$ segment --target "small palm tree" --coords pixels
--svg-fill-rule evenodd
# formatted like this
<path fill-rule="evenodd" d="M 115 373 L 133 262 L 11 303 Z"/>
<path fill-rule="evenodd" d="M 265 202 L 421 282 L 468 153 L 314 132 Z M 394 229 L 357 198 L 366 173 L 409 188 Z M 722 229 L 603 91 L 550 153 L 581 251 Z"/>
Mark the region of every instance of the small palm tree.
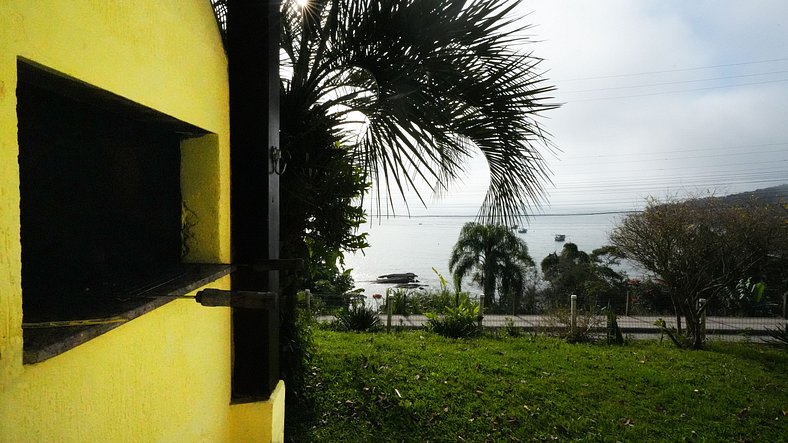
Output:
<path fill-rule="evenodd" d="M 526 243 L 514 234 L 508 226 L 480 224 L 471 222 L 464 225 L 451 254 L 449 266 L 458 283 L 466 276 L 470 275 L 473 282 L 479 284 L 483 289 L 486 305 L 489 306 L 494 300 L 495 290 L 499 287 L 505 291 L 513 291 L 515 296 L 522 292 L 522 285 L 526 278 L 526 269 L 535 265 L 528 252 Z"/>

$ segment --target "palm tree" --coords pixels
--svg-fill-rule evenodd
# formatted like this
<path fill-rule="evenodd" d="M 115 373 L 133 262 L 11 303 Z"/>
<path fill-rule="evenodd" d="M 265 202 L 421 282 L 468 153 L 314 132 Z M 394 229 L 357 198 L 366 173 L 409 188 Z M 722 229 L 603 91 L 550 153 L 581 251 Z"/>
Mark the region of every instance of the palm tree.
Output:
<path fill-rule="evenodd" d="M 311 0 L 303 7 L 303 1 L 284 0 L 282 8 L 282 33 L 281 144 L 289 165 L 281 177 L 283 255 L 305 257 L 304 237 L 319 236 L 331 226 L 345 226 L 331 233 L 335 247 L 348 250 L 363 242 L 346 234 L 364 215 L 354 212 L 348 221 L 345 211 L 324 212 L 325 202 L 341 199 L 340 209 L 352 207 L 351 198 L 362 195 L 366 181 L 376 183 L 378 205 L 393 205 L 393 198 L 425 184 L 434 192 L 444 191 L 460 175 L 467 160 L 480 151 L 487 160 L 491 175 L 490 187 L 479 213 L 480 219 L 510 224 L 540 201 L 548 174 L 538 147 L 552 149 L 536 120 L 539 113 L 557 106 L 545 102 L 553 88 L 545 85 L 537 66 L 542 61 L 523 49 L 526 28 L 513 15 L 517 0 Z"/>
<path fill-rule="evenodd" d="M 449 266 L 455 277 L 455 281 L 461 282 L 465 276 L 470 275 L 472 280 L 483 288 L 486 306 L 490 306 L 494 300 L 495 291 L 498 286 L 505 291 L 515 291 L 515 295 L 521 293 L 528 267 L 535 266 L 528 252 L 526 243 L 514 234 L 508 226 L 480 224 L 471 222 L 464 225 L 461 231 L 457 242 L 453 248 L 449 262 Z"/>

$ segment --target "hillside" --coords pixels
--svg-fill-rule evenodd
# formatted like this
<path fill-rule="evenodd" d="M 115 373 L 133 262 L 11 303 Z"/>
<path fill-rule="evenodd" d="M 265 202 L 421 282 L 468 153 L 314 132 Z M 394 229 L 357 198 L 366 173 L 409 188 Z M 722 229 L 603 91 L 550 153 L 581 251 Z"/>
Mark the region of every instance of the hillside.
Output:
<path fill-rule="evenodd" d="M 788 203 L 788 183 L 782 185 L 751 191 L 723 196 L 719 198 L 726 202 L 731 204 L 744 203 L 750 201 L 753 197 L 770 204 Z"/>

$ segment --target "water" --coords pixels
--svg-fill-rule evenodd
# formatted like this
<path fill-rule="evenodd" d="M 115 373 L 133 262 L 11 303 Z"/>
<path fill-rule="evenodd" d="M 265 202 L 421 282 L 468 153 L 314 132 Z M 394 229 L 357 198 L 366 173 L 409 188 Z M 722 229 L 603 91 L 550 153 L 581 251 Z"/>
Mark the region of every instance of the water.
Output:
<path fill-rule="evenodd" d="M 433 267 L 451 282 L 448 264 L 450 252 L 458 237 L 462 226 L 473 219 L 444 217 L 402 218 L 378 220 L 365 226 L 369 233 L 369 247 L 364 252 L 346 256 L 346 264 L 352 271 L 357 287 L 365 289 L 365 294 L 383 293 L 389 285 L 373 283 L 376 277 L 383 274 L 412 272 L 418 275 L 419 282 L 434 287 L 439 287 L 439 277 L 432 271 Z M 538 266 L 542 259 L 550 253 L 559 252 L 565 243 L 572 242 L 578 245 L 579 249 L 588 252 L 607 244 L 609 232 L 613 229 L 615 221 L 625 216 L 621 214 L 600 214 L 596 215 L 539 216 L 531 218 L 529 224 L 520 227 L 529 229 L 527 233 L 517 234 L 526 241 L 531 256 Z M 556 242 L 553 237 L 557 234 L 566 234 L 565 242 Z"/>

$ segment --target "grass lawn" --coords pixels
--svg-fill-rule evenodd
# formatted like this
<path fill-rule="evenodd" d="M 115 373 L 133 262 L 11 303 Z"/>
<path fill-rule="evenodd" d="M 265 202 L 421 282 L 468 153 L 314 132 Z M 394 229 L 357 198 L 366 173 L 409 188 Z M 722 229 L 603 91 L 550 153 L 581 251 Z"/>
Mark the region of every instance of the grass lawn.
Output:
<path fill-rule="evenodd" d="M 315 330 L 317 351 L 309 384 L 313 399 L 312 413 L 301 417 L 287 417 L 298 422 L 289 439 L 296 441 L 322 442 L 451 441 L 627 441 L 788 442 L 788 352 L 756 344 L 711 343 L 706 351 L 678 350 L 668 343 L 636 342 L 621 347 L 596 344 L 569 344 L 555 339 L 542 337 L 447 339 L 424 331 L 402 332 L 389 335 L 348 333 Z"/>

